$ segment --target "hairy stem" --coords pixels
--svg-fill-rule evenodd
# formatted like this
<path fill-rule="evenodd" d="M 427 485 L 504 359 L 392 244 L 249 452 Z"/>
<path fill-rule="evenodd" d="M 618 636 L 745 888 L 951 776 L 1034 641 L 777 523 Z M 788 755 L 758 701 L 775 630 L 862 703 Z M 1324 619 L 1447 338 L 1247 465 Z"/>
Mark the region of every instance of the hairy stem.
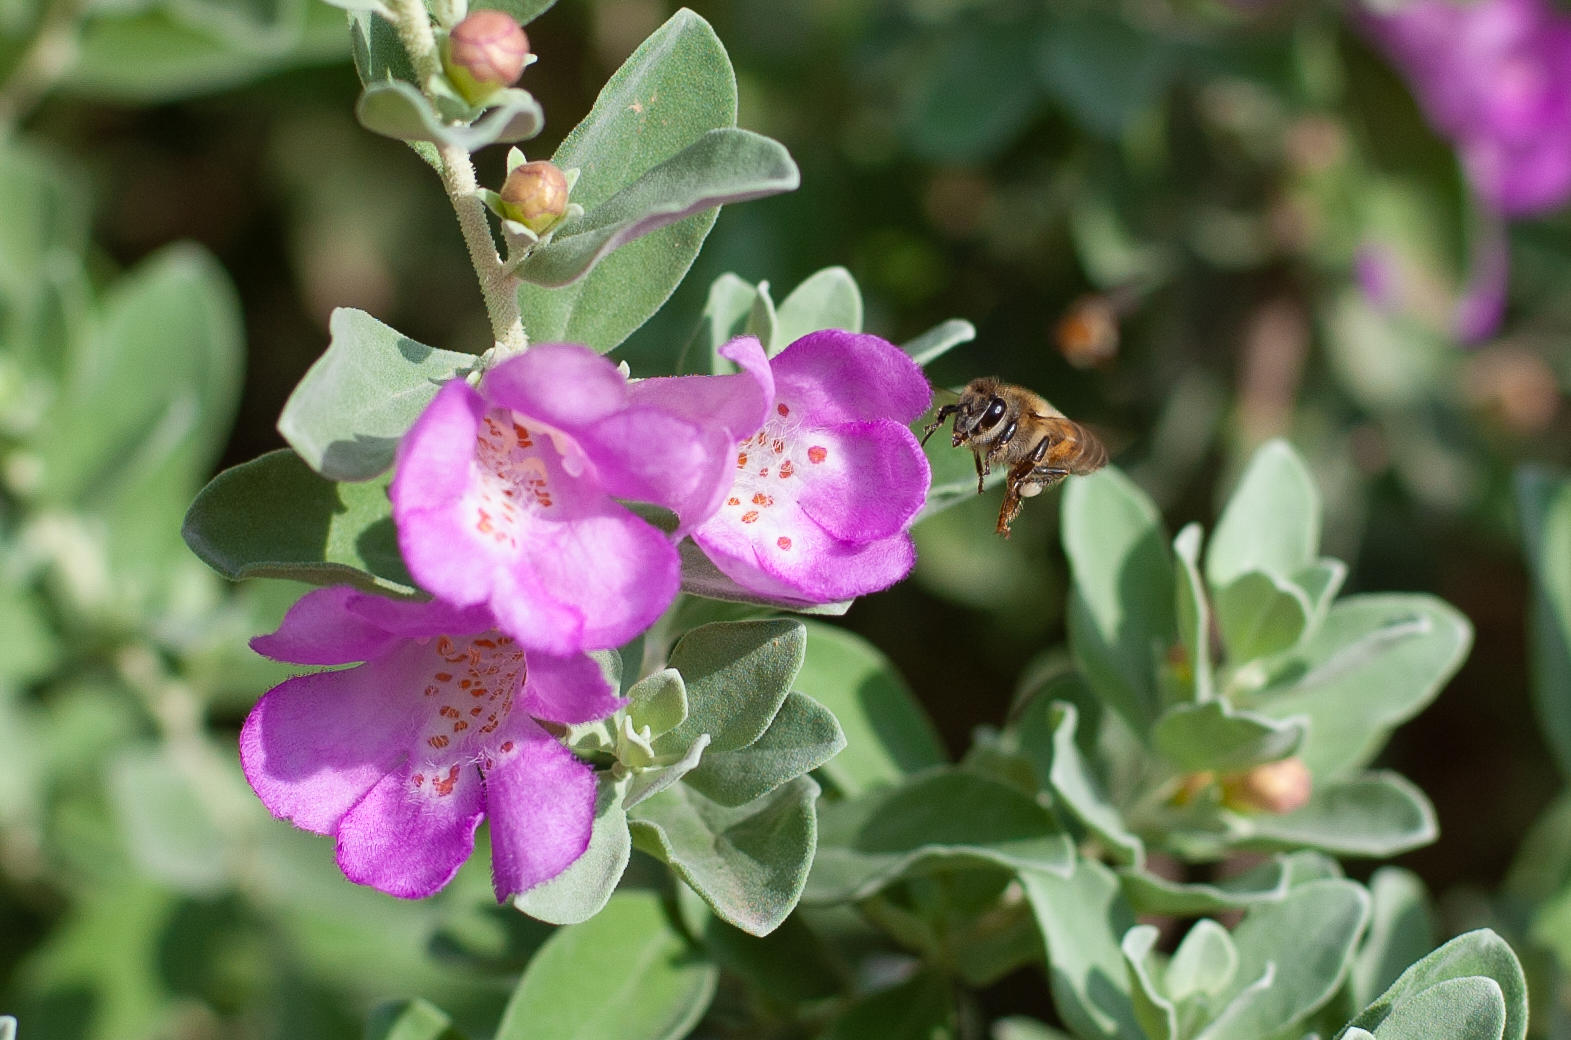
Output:
<path fill-rule="evenodd" d="M 450 145 L 438 146 L 440 174 L 479 282 L 496 345 L 489 355 L 493 362 L 522 351 L 528 343 L 517 304 L 517 279 L 508 272 L 493 240 L 485 206 L 476 193 L 478 187 L 472 157 L 466 149 Z M 441 60 L 438 45 L 425 7 L 421 0 L 387 0 L 387 6 L 415 69 L 422 91 L 431 98 L 430 83 L 441 74 Z"/>

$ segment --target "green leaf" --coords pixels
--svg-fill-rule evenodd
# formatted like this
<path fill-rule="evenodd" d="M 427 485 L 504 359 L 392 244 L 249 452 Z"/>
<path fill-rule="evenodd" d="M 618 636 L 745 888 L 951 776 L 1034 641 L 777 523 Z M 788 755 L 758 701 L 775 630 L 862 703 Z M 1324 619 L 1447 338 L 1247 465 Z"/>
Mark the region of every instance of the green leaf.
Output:
<path fill-rule="evenodd" d="M 773 352 L 778 352 L 806 334 L 823 329 L 838 329 L 853 332 L 862 332 L 864 311 L 860 290 L 853 276 L 845 268 L 836 266 L 817 271 L 802 282 L 779 304 L 776 315 L 777 325 L 773 339 Z"/>
<path fill-rule="evenodd" d="M 444 383 L 467 374 L 478 360 L 471 355 L 436 349 L 416 342 L 364 312 L 349 308 L 335 308 L 330 321 L 331 342 L 326 352 L 311 367 L 288 398 L 278 422 L 279 432 L 309 466 L 331 481 L 366 481 L 391 467 L 398 443 Z"/>
<path fill-rule="evenodd" d="M 1036 66 L 1044 84 L 1083 128 L 1109 139 L 1120 138 L 1139 117 L 1158 102 L 1176 66 L 1167 43 L 1160 36 L 1133 28 L 1114 10 L 1091 7 L 1052 20 L 1041 33 Z"/>
<path fill-rule="evenodd" d="M 1062 539 L 1074 579 L 1069 610 L 1070 645 L 1077 664 L 1099 693 L 1139 733 L 1144 735 L 1155 715 L 1158 697 L 1154 676 L 1157 665 L 1176 638 L 1174 567 L 1155 504 L 1118 469 L 1110 467 L 1089 476 L 1070 481 L 1063 497 Z"/>
<path fill-rule="evenodd" d="M 1479 929 L 1456 937 L 1409 968 L 1381 996 L 1354 1019 L 1350 1027 L 1374 1030 L 1379 1037 L 1381 1024 L 1416 997 L 1435 986 L 1452 980 L 1477 977 L 1493 980 L 1502 994 L 1505 1009 L 1504 1040 L 1522 1040 L 1527 1031 L 1528 1011 L 1526 984 L 1519 961 L 1506 942 L 1489 929 Z"/>
<path fill-rule="evenodd" d="M 19 301 L 36 294 L 41 276 L 61 265 L 76 265 L 86 245 L 90 214 L 89 193 L 78 172 L 14 138 L 0 148 L 0 235 L 0 299 Z"/>
<path fill-rule="evenodd" d="M 1210 648 L 1212 615 L 1207 590 L 1198 568 L 1202 531 L 1200 524 L 1189 524 L 1173 539 L 1175 605 L 1174 612 L 1178 633 L 1190 670 L 1189 695 L 1192 700 L 1203 702 L 1216 697 Z"/>
<path fill-rule="evenodd" d="M 1374 1040 L 1431 1040 L 1438 1036 L 1451 1040 L 1501 1040 L 1507 1025 L 1507 1009 L 1501 987 L 1492 979 L 1479 977 L 1446 980 L 1420 992 L 1399 1006 L 1374 1031 Z"/>
<path fill-rule="evenodd" d="M 901 345 L 901 349 L 920 365 L 925 366 L 955 347 L 976 339 L 976 329 L 970 322 L 960 319 L 948 319 Z"/>
<path fill-rule="evenodd" d="M 1193 996 L 1209 997 L 1223 992 L 1238 972 L 1238 953 L 1231 935 L 1215 920 L 1201 919 L 1193 925 L 1175 950 L 1165 972 L 1165 989 L 1174 1001 L 1183 1001 Z"/>
<path fill-rule="evenodd" d="M 741 334 L 758 294 L 757 288 L 734 274 L 725 273 L 711 283 L 702 317 L 692 336 L 684 348 L 676 370 L 683 374 L 722 374 L 734 368 L 733 364 L 720 357 L 718 348 Z"/>
<path fill-rule="evenodd" d="M 371 1012 L 364 1035 L 365 1040 L 461 1040 L 462 1034 L 452 1028 L 451 1018 L 437 1006 L 421 998 L 416 998 L 378 1006 Z"/>
<path fill-rule="evenodd" d="M 1174 1003 L 1165 996 L 1161 979 L 1164 967 L 1154 949 L 1161 933 L 1155 926 L 1143 924 L 1130 929 L 1122 938 L 1121 950 L 1130 980 L 1132 1004 L 1135 1016 L 1148 1040 L 1177 1040 L 1179 1025 Z"/>
<path fill-rule="evenodd" d="M 827 624 L 808 622 L 805 660 L 794 687 L 820 702 L 833 714 L 845 736 L 846 750 L 822 766 L 823 772 L 843 794 L 856 795 L 877 786 L 900 783 L 906 775 L 946 762 L 944 747 L 933 724 L 891 662 L 877 648 L 855 633 Z"/>
<path fill-rule="evenodd" d="M 861 998 L 844 1009 L 822 1035 L 823 1040 L 941 1040 L 953 1037 L 956 1017 L 952 985 L 943 976 L 929 972 L 919 972 L 903 982 Z"/>
<path fill-rule="evenodd" d="M 1318 490 L 1300 457 L 1285 440 L 1271 440 L 1256 451 L 1222 513 L 1208 549 L 1204 570 L 1212 589 L 1221 590 L 1248 571 L 1262 571 L 1273 577 L 1287 579 L 1315 563 L 1319 544 L 1322 507 Z"/>
<path fill-rule="evenodd" d="M 1310 620 L 1309 627 L 1312 631 L 1325 616 L 1346 578 L 1347 566 L 1342 561 L 1331 558 L 1323 558 L 1304 568 L 1292 577 L 1292 582 L 1302 590 L 1310 605 Z"/>
<path fill-rule="evenodd" d="M 533 250 L 516 270 L 519 278 L 548 287 L 562 287 L 579 280 L 613 251 L 652 232 L 690 216 L 724 204 L 761 198 L 796 189 L 801 177 L 782 144 L 752 132 L 728 127 L 706 131 L 690 146 L 656 166 L 582 216 L 563 225 L 546 244 Z"/>
<path fill-rule="evenodd" d="M 1469 620 L 1443 601 L 1421 594 L 1377 594 L 1346 597 L 1332 607 L 1318 630 L 1275 667 L 1275 676 L 1263 689 L 1238 699 L 1240 707 L 1281 719 L 1306 715 L 1310 732 L 1299 753 L 1317 778 L 1335 776 L 1368 761 L 1383 743 L 1388 729 L 1408 719 L 1428 704 L 1464 659 L 1473 637 Z"/>
<path fill-rule="evenodd" d="M 526 914 L 551 924 L 572 925 L 589 920 L 606 906 L 626 870 L 632 852 L 627 813 L 623 805 L 622 792 L 605 774 L 598 774 L 595 815 L 589 846 L 583 855 L 557 876 L 514 897 L 512 905 Z"/>
<path fill-rule="evenodd" d="M 1533 580 L 1534 594 L 1530 612 L 1530 643 L 1534 704 L 1543 729 L 1563 773 L 1571 774 L 1571 480 L 1526 466 L 1516 474 L 1516 495 L 1524 545 Z"/>
<path fill-rule="evenodd" d="M 187 514 L 181 532 L 193 552 L 222 575 L 235 580 L 251 577 L 280 577 L 318 585 L 348 584 L 370 591 L 410 596 L 417 591 L 400 557 L 384 480 L 335 484 L 317 475 L 293 452 L 283 448 L 219 473 L 198 495 Z"/>
<path fill-rule="evenodd" d="M 1023 872 L 1020 879 L 1047 948 L 1050 985 L 1055 1007 L 1064 1023 L 1082 1040 L 1147 1040 L 1137 1019 L 1120 943 L 1123 936 L 1136 924 L 1134 913 L 1122 899 L 1118 881 L 1108 868 L 1093 860 L 1078 859 L 1069 878 L 1042 871 Z"/>
<path fill-rule="evenodd" d="M 1288 580 L 1274 577 L 1262 571 L 1249 571 L 1238 576 L 1215 592 L 1214 601 L 1217 621 L 1229 663 L 1235 667 L 1256 659 L 1271 656 L 1295 646 L 1309 627 L 1312 607 L 1303 590 Z"/>
<path fill-rule="evenodd" d="M 1435 921 L 1425 887 L 1415 874 L 1397 867 L 1381 867 L 1371 878 L 1369 884 L 1373 907 L 1370 925 L 1351 967 L 1347 985 L 1347 996 L 1352 1008 L 1359 1009 L 1370 1003 L 1396 980 L 1405 968 L 1424 956 L 1435 944 Z"/>
<path fill-rule="evenodd" d="M 646 727 L 656 736 L 669 732 L 687 718 L 689 711 L 685 684 L 680 673 L 672 668 L 665 668 L 638 681 L 627 691 L 629 715 L 635 728 L 641 730 Z"/>
<path fill-rule="evenodd" d="M 212 809 L 215 795 L 241 796 L 233 790 L 198 792 L 190 769 L 161 746 L 139 745 L 123 749 L 108 766 L 107 787 L 128 852 L 143 872 L 172 888 L 198 894 L 210 894 L 222 889 L 228 879 L 225 834 Z"/>
<path fill-rule="evenodd" d="M 816 802 L 820 787 L 804 775 L 759 799 L 738 807 L 721 806 L 681 783 L 639 805 L 629 815 L 636 847 L 664 861 L 709 904 L 718 917 L 752 935 L 766 935 L 785 920 L 802 895 L 817 841 Z"/>
<path fill-rule="evenodd" d="M 544 112 L 530 93 L 516 88 L 504 89 L 486 100 L 487 110 L 470 125 L 448 123 L 414 84 L 399 80 L 385 80 L 367 84 L 355 105 L 355 118 L 369 131 L 398 140 L 428 142 L 474 152 L 491 144 L 521 141 L 536 136 L 544 126 Z"/>
<path fill-rule="evenodd" d="M 1073 859 L 1072 845 L 1050 812 L 1025 793 L 971 773 L 944 768 L 913 777 L 898 787 L 880 789 L 822 808 L 818 853 L 804 898 L 810 903 L 832 903 L 863 899 L 901 878 L 950 867 L 990 865 L 1010 869 L 1068 873 Z"/>
<path fill-rule="evenodd" d="M 908 90 L 901 121 L 907 124 L 903 136 L 921 155 L 961 163 L 990 159 L 1002 149 L 1026 126 L 1038 102 L 1039 90 L 1031 75 L 1034 24 L 1018 18 L 976 17 L 950 20 L 938 40 L 940 44 L 914 72 L 921 71 L 915 89 Z"/>
<path fill-rule="evenodd" d="M 1295 888 L 1283 900 L 1251 907 L 1232 935 L 1240 961 L 1231 986 L 1221 994 L 1230 1001 L 1196 1040 L 1253 1040 L 1282 1033 L 1324 1004 L 1339 987 L 1369 912 L 1369 897 L 1359 884 L 1347 881 L 1324 879 Z"/>
<path fill-rule="evenodd" d="M 230 425 L 239 389 L 242 345 L 241 323 L 233 287 L 217 261 L 204 251 L 189 245 L 166 248 L 142 262 L 108 292 L 96 334 L 74 352 L 50 415 L 40 428 L 48 436 L 34 446 L 44 469 L 42 481 L 47 499 L 56 503 L 80 502 L 118 513 L 118 524 L 137 519 L 117 509 L 125 498 L 138 499 L 145 483 L 156 484 L 172 496 L 159 510 L 163 522 L 175 519 L 183 505 L 179 500 L 197 485 L 220 451 Z"/>
<path fill-rule="evenodd" d="M 349 17 L 352 55 L 361 83 L 365 85 L 391 80 L 399 80 L 413 84 L 417 77 L 395 26 L 385 18 L 373 12 L 351 11 Z"/>
<path fill-rule="evenodd" d="M 687 632 L 672 649 L 667 664 L 681 673 L 685 686 L 689 713 L 682 723 L 654 741 L 656 754 L 681 753 L 704 732 L 711 736 L 710 753 L 733 751 L 750 745 L 766 732 L 789 692 L 804 659 L 806 635 L 802 622 L 771 618 L 767 620 L 710 623 Z"/>
<path fill-rule="evenodd" d="M 325 5 L 306 3 L 298 19 L 271 32 L 224 31 L 177 14 L 172 3 L 125 16 L 90 18 L 82 29 L 75 60 L 61 82 L 62 89 L 76 95 L 145 105 L 216 92 L 295 66 L 341 62 L 343 54 L 344 14 Z M 207 9 L 222 9 L 216 3 Z"/>
<path fill-rule="evenodd" d="M 647 39 L 607 83 L 586 119 L 571 131 L 551 160 L 561 168 L 582 170 L 572 198 L 589 212 L 638 179 L 643 173 L 688 147 L 708 130 L 736 125 L 736 89 L 729 59 L 708 23 L 684 8 Z M 519 304 L 526 328 L 533 340 L 584 342 L 602 353 L 615 347 L 662 305 L 688 270 L 715 219 L 715 210 L 707 210 L 630 243 L 602 261 L 587 278 L 556 290 L 525 284 L 519 289 Z"/>
<path fill-rule="evenodd" d="M 1112 857 L 1120 863 L 1138 866 L 1143 863 L 1145 850 L 1141 839 L 1128 828 L 1097 777 L 1082 756 L 1076 742 L 1078 712 L 1072 704 L 1057 701 L 1050 709 L 1052 732 L 1052 761 L 1047 780 L 1053 793 L 1077 820 L 1106 844 Z"/>
<path fill-rule="evenodd" d="M 1240 771 L 1258 764 L 1280 760 L 1294 754 L 1305 737 L 1305 724 L 1303 719 L 1281 720 L 1233 708 L 1224 700 L 1212 700 L 1199 704 L 1177 704 L 1158 718 L 1151 735 L 1152 747 L 1184 772 L 1219 771 Z"/>
<path fill-rule="evenodd" d="M 1241 909 L 1257 903 L 1276 901 L 1283 897 L 1290 887 L 1287 869 L 1281 860 L 1272 860 L 1242 874 L 1212 883 L 1176 881 L 1140 870 L 1125 868 L 1117 870 L 1125 897 L 1137 913 L 1183 916 L 1218 913 L 1228 910 Z"/>
<path fill-rule="evenodd" d="M 691 946 L 669 918 L 657 893 L 629 890 L 615 895 L 600 914 L 588 921 L 561 929 L 533 957 L 505 1009 L 495 1040 L 588 1040 L 615 1036 L 619 1040 L 677 1040 L 693 1028 L 713 998 L 718 972 L 712 964 L 695 956 Z"/>
<path fill-rule="evenodd" d="M 1236 840 L 1250 847 L 1281 848 L 1311 847 L 1338 856 L 1363 856 L 1387 858 L 1433 842 L 1439 834 L 1433 807 L 1420 789 L 1395 773 L 1373 772 L 1355 778 L 1317 782 L 1309 803 L 1294 812 L 1278 815 L 1262 813 L 1241 817 L 1235 832 Z"/>
<path fill-rule="evenodd" d="M 733 806 L 749 802 L 826 763 L 845 746 L 845 739 L 833 714 L 808 696 L 793 692 L 788 695 L 765 733 L 751 744 L 739 750 L 712 752 L 704 756 L 698 767 L 684 777 L 682 781 L 719 804 Z"/>

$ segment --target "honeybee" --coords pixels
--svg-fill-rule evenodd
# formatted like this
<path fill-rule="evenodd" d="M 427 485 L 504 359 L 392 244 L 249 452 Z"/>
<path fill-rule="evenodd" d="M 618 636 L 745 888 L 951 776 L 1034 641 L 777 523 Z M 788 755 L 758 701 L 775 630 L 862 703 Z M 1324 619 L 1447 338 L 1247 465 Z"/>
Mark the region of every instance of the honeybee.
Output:
<path fill-rule="evenodd" d="M 922 444 L 953 414 L 952 446 L 968 446 L 974 454 L 980 493 L 994 463 L 1008 467 L 1006 490 L 995 531 L 1007 538 L 1025 499 L 1036 496 L 1071 475 L 1086 475 L 1102 467 L 1108 460 L 1108 452 L 1100 440 L 1082 425 L 1067 418 L 1036 393 L 988 376 L 969 382 L 955 403 L 943 405 L 923 431 Z"/>

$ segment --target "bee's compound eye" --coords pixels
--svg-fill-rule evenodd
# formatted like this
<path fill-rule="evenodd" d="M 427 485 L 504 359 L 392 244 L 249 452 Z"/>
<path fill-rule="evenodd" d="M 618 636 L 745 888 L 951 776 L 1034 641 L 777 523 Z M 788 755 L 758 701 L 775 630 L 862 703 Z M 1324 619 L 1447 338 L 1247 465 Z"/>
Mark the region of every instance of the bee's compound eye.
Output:
<path fill-rule="evenodd" d="M 979 429 L 989 429 L 998 424 L 1004 418 L 1007 408 L 1005 400 L 994 396 L 978 424 Z"/>

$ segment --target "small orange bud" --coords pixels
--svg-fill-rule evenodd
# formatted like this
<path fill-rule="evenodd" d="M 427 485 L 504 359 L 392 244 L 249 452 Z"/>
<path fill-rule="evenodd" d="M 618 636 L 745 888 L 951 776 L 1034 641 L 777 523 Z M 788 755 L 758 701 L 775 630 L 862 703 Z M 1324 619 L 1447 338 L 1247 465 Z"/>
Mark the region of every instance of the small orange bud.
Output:
<path fill-rule="evenodd" d="M 1078 368 L 1086 368 L 1104 364 L 1112 360 L 1117 353 L 1119 342 L 1118 314 L 1111 300 L 1103 294 L 1090 294 L 1076 300 L 1056 325 L 1054 333 L 1059 350 L 1071 364 Z"/>
<path fill-rule="evenodd" d="M 508 218 L 522 224 L 537 234 L 542 234 L 560 220 L 568 206 L 569 187 L 562 171 L 551 163 L 543 161 L 532 161 L 520 165 L 509 173 L 499 193 L 503 209 Z"/>
<path fill-rule="evenodd" d="M 1237 811 L 1260 811 L 1276 814 L 1285 814 L 1300 808 L 1307 803 L 1312 793 L 1313 779 L 1306 765 L 1297 756 L 1257 766 L 1245 772 L 1225 778 L 1222 785 L 1224 805 Z"/>
<path fill-rule="evenodd" d="M 517 82 L 530 56 L 529 42 L 522 28 L 513 18 L 501 11 L 485 9 L 470 14 L 453 28 L 444 46 L 444 67 L 455 88 L 473 104 L 477 104 L 496 92 Z"/>

